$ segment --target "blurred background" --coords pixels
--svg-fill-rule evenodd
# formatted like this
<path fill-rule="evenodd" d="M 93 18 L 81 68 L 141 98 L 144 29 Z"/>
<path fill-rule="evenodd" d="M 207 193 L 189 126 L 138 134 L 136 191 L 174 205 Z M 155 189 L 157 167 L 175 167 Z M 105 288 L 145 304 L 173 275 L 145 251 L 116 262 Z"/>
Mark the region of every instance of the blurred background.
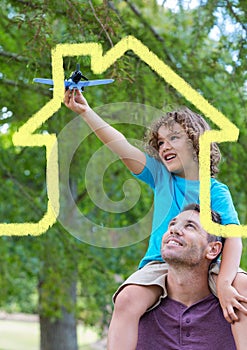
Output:
<path fill-rule="evenodd" d="M 2 0 L 0 22 L 0 144 L 1 151 L 0 172 L 0 223 L 38 222 L 46 211 L 47 203 L 45 147 L 15 147 L 12 142 L 12 135 L 52 98 L 52 93 L 47 86 L 33 83 L 35 77 L 52 78 L 51 51 L 57 44 L 93 42 L 101 43 L 105 53 L 127 35 L 135 36 L 181 77 L 233 122 L 240 130 L 239 142 L 220 144 L 223 156 L 218 178 L 229 186 L 241 223 L 247 225 L 247 188 L 246 184 L 247 160 L 247 65 L 246 20 L 247 4 L 246 0 L 144 1 L 39 0 Z M 59 350 L 104 349 L 106 333 L 112 310 L 111 296 L 119 284 L 136 269 L 147 247 L 148 238 L 129 246 L 114 249 L 93 246 L 75 238 L 58 222 L 45 233 L 37 237 L 29 236 L 7 236 L 1 231 L 0 247 L 0 350 Z M 132 51 L 128 51 L 102 75 L 96 75 L 91 71 L 90 56 L 65 57 L 63 63 L 67 78 L 75 68 L 76 63 L 80 63 L 82 72 L 90 79 L 115 78 L 114 84 L 86 89 L 85 95 L 90 105 L 95 108 L 112 103 L 125 102 L 137 103 L 164 110 L 173 105 L 186 105 L 195 110 L 195 108 L 136 56 Z M 89 135 L 77 149 L 70 164 L 70 186 L 75 204 L 87 218 L 98 225 L 110 227 L 120 227 L 133 224 L 152 206 L 151 192 L 141 185 L 141 197 L 137 204 L 126 213 L 113 214 L 96 207 L 88 194 L 85 184 L 85 170 L 90 158 L 101 145 L 94 135 Z M 119 161 L 114 161 L 103 177 L 104 191 L 111 200 L 116 202 L 124 198 L 123 183 L 132 177 Z M 63 106 L 35 132 L 41 134 L 54 133 L 59 134 L 75 115 Z M 116 122 L 116 127 L 129 138 L 142 140 L 146 129 Z M 247 269 L 247 244 L 245 238 L 241 267 Z M 60 157 L 66 157 L 66 153 L 60 153 Z M 73 211 L 73 207 L 62 209 Z"/>

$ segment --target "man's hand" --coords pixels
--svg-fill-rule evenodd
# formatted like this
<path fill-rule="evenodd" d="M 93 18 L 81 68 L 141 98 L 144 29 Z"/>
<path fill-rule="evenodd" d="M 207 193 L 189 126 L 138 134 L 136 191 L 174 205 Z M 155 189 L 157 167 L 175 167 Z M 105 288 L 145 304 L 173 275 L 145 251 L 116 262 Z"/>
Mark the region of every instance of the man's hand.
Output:
<path fill-rule="evenodd" d="M 82 94 L 78 89 L 71 90 L 67 89 L 69 90 L 65 91 L 64 99 L 64 103 L 66 106 L 67 107 L 73 111 L 78 114 L 82 114 L 90 110 L 90 108 L 86 100 Z"/>
<path fill-rule="evenodd" d="M 247 308 L 246 308 L 240 303 L 243 302 L 247 303 L 247 298 L 239 294 L 235 288 L 231 285 L 230 284 L 228 285 L 224 284 L 224 286 L 223 286 L 218 283 L 217 286 L 217 290 L 218 296 L 223 312 L 225 318 L 229 323 L 233 323 L 239 320 L 239 319 L 236 312 L 238 310 L 246 315 L 247 315 Z"/>

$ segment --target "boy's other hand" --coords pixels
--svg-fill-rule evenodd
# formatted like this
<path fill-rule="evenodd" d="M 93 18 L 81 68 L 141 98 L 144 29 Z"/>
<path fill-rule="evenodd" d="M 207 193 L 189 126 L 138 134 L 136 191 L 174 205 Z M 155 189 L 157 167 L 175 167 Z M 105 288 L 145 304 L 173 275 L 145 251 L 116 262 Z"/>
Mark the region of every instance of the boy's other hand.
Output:
<path fill-rule="evenodd" d="M 240 295 L 237 291 L 232 285 L 228 285 L 228 286 L 224 285 L 224 288 L 220 288 L 219 284 L 218 287 L 218 296 L 223 312 L 225 319 L 230 323 L 234 323 L 234 322 L 239 320 L 239 318 L 237 315 L 237 310 L 244 313 L 246 316 L 247 314 L 247 309 L 240 303 L 244 302 L 247 302 L 247 300 L 244 296 Z"/>

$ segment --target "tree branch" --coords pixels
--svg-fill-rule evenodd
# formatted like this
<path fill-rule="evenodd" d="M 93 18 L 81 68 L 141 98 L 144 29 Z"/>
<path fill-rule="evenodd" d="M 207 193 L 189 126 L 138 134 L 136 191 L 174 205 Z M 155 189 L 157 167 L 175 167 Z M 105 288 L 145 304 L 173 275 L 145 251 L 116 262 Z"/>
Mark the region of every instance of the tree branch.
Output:
<path fill-rule="evenodd" d="M 11 86 L 20 88 L 24 88 L 41 94 L 45 96 L 51 96 L 51 92 L 49 90 L 41 89 L 40 87 L 36 87 L 32 84 L 27 84 L 17 80 L 17 81 L 12 80 L 8 79 L 0 79 L 0 84 L 6 85 L 7 86 Z"/>
<path fill-rule="evenodd" d="M 242 27 L 247 33 L 247 26 L 243 23 L 242 22 L 238 15 L 237 14 L 233 9 L 233 7 L 229 0 L 226 0 L 227 6 L 227 7 L 234 18 Z"/>
<path fill-rule="evenodd" d="M 30 59 L 28 58 L 15 53 L 3 51 L 0 50 L 0 56 L 8 58 L 17 62 L 22 62 L 26 63 L 30 62 Z M 47 67 L 47 68 L 51 66 L 47 64 L 42 61 L 38 61 L 38 63 L 40 66 Z"/>
<path fill-rule="evenodd" d="M 39 6 L 36 4 L 35 4 L 31 1 L 20 0 L 16 0 L 16 2 L 27 7 L 34 9 L 38 9 L 41 7 Z"/>
<path fill-rule="evenodd" d="M 169 61 L 175 65 L 176 65 L 176 61 L 172 55 L 166 50 L 165 46 L 165 42 L 164 38 L 160 36 L 157 32 L 148 22 L 142 15 L 141 13 L 130 0 L 124 0 L 128 5 L 134 14 L 139 18 L 141 22 L 151 33 L 155 38 L 157 40 L 163 44 L 163 50 Z"/>
<path fill-rule="evenodd" d="M 100 25 L 103 30 L 103 31 L 105 34 L 112 48 L 114 46 L 112 41 L 103 23 L 102 23 L 97 15 L 94 7 L 91 0 L 88 1 L 93 13 L 95 18 Z"/>

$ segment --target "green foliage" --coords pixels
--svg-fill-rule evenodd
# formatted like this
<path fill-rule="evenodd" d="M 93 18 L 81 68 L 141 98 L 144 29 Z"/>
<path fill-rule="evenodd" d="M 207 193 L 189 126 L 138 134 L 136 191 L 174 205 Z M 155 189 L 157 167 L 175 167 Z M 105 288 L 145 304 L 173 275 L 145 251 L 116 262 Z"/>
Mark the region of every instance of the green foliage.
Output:
<path fill-rule="evenodd" d="M 22 125 L 53 96 L 46 88 L 32 83 L 34 76 L 51 77 L 51 61 L 50 50 L 58 43 L 102 42 L 105 52 L 123 37 L 130 34 L 138 38 L 239 127 L 240 135 L 238 144 L 222 144 L 223 160 L 219 178 L 230 187 L 242 224 L 247 224 L 247 214 L 246 210 L 247 192 L 245 176 L 247 160 L 246 127 L 246 49 L 246 2 L 204 1 L 202 5 L 192 10 L 186 9 L 182 0 L 177 12 L 162 7 L 154 1 L 73 1 L 35 1 L 5 0 L 1 2 L 0 33 L 1 40 L 0 55 L 0 82 L 1 86 L 0 107 L 0 134 L 1 155 L 0 174 L 3 184 L 0 190 L 0 222 L 22 222 L 39 220 L 46 210 L 47 200 L 45 169 L 45 150 L 40 148 L 14 148 L 11 136 Z M 57 224 L 41 237 L 0 237 L 0 307 L 30 312 L 36 311 L 52 319 L 60 318 L 62 308 L 75 312 L 84 323 L 100 325 L 102 329 L 109 320 L 112 306 L 111 295 L 120 283 L 135 269 L 147 246 L 146 240 L 135 245 L 119 249 L 106 249 L 94 247 L 78 241 Z M 68 76 L 78 61 L 88 78 L 114 77 L 115 83 L 107 87 L 89 90 L 85 92 L 89 104 L 95 107 L 117 102 L 134 102 L 165 109 L 173 104 L 192 106 L 171 87 L 166 84 L 132 52 L 128 52 L 102 75 L 95 77 L 91 71 L 89 57 L 64 58 L 64 66 Z M 143 186 L 141 200 L 132 210 L 122 215 L 115 215 L 96 208 L 87 193 L 84 180 L 84 174 L 88 160 L 101 145 L 91 134 L 76 151 L 71 164 L 70 177 L 75 202 L 85 215 L 96 222 L 119 227 L 135 222 L 150 207 L 152 200 L 150 191 Z M 106 172 L 104 179 L 105 191 L 111 199 L 117 201 L 123 198 L 123 183 L 131 176 L 119 162 L 115 162 Z M 36 132 L 59 133 L 75 115 L 63 107 L 59 111 Z M 142 139 L 145 130 L 124 124 L 116 124 L 117 128 L 130 138 Z M 73 282 L 78 283 L 76 311 L 70 297 L 70 287 Z M 242 267 L 247 268 L 246 242 L 245 240 L 242 261 Z M 225 21 L 231 24 L 231 33 L 226 32 Z M 217 37 L 212 37 L 212 31 L 217 32 Z M 4 134 L 3 124 L 8 129 Z M 13 112 L 8 117 L 6 111 Z M 65 151 L 62 156 L 68 157 Z"/>
<path fill-rule="evenodd" d="M 5 237 L 1 237 L 0 252 L 0 271 L 1 279 L 0 302 L 0 308 L 4 308 L 8 311 L 34 313 L 37 309 L 37 295 L 36 290 L 39 267 L 39 261 L 34 251 L 35 243 L 33 238 L 29 237 L 30 238 L 13 237 L 9 238 Z"/>

